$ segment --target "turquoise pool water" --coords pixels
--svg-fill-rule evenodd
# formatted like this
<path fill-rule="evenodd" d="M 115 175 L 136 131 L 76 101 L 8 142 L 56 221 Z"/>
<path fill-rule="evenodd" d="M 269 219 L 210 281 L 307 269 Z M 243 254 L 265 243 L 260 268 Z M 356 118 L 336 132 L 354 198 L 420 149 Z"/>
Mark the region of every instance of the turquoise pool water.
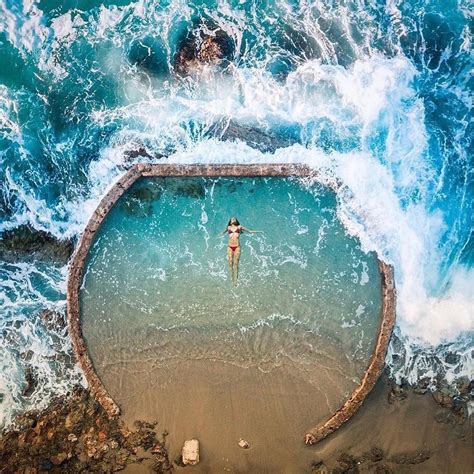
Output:
<path fill-rule="evenodd" d="M 309 186 L 294 178 L 198 178 L 158 178 L 140 179 L 115 205 L 96 236 L 87 261 L 81 296 L 83 331 L 99 374 L 107 380 L 128 373 L 141 355 L 157 369 L 171 360 L 192 359 L 217 360 L 267 372 L 282 364 L 290 364 L 303 369 L 321 364 L 337 372 L 346 393 L 354 386 L 365 369 L 377 333 L 380 313 L 380 280 L 375 255 L 362 252 L 357 241 L 346 234 L 336 215 L 336 199 L 333 193 L 318 185 Z M 241 238 L 240 273 L 236 289 L 230 285 L 226 254 L 227 236 L 217 237 L 234 214 L 245 227 L 265 231 L 254 235 L 244 233 Z"/>

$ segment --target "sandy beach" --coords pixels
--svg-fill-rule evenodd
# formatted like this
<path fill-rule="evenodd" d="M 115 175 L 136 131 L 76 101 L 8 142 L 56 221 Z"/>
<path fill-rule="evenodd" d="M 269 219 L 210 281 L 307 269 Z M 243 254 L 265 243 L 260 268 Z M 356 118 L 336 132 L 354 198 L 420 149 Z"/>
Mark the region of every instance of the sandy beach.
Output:
<path fill-rule="evenodd" d="M 169 433 L 167 444 L 170 460 L 179 457 L 184 440 L 197 437 L 201 444 L 201 461 L 198 466 L 174 467 L 178 471 L 202 473 L 222 472 L 245 473 L 251 472 L 272 473 L 342 472 L 445 473 L 465 474 L 472 472 L 472 426 L 470 420 L 462 421 L 448 409 L 440 407 L 429 393 L 419 395 L 410 390 L 399 389 L 394 396 L 389 380 L 382 377 L 357 414 L 339 430 L 322 442 L 312 447 L 304 446 L 303 432 L 328 409 L 318 406 L 318 393 L 310 386 L 277 373 L 272 378 L 264 377 L 265 382 L 254 384 L 256 375 L 250 371 L 235 380 L 235 387 L 225 390 L 193 380 L 191 391 L 188 378 L 169 389 L 162 390 L 160 400 L 168 409 L 164 412 L 159 403 L 152 401 L 123 414 L 127 421 L 137 418 L 147 419 L 152 414 L 158 416 L 158 430 L 166 429 Z M 242 437 L 252 445 L 248 450 L 241 449 L 237 443 Z M 127 468 L 127 473 L 147 472 L 145 464 L 140 471 L 134 464 Z M 183 376 L 190 375 L 184 368 Z M 196 376 L 204 375 L 196 371 Z"/>
<path fill-rule="evenodd" d="M 179 383 L 174 392 L 163 389 L 161 399 L 169 405 L 156 425 L 133 420 L 132 409 L 120 420 L 108 420 L 104 410 L 84 389 L 75 395 L 57 400 L 46 411 L 23 414 L 18 421 L 17 430 L 4 433 L 0 439 L 0 472 L 36 473 L 48 471 L 53 473 L 102 472 L 122 471 L 127 473 L 174 472 L 205 473 L 223 472 L 240 473 L 356 473 L 440 473 L 467 474 L 472 472 L 472 422 L 465 418 L 465 405 L 452 399 L 435 397 L 446 406 L 440 406 L 431 393 L 417 394 L 413 390 L 396 386 L 383 376 L 358 413 L 338 431 L 314 446 L 304 446 L 301 433 L 313 419 L 315 407 L 308 407 L 313 393 L 296 378 L 293 386 L 281 384 L 278 377 L 270 379 L 258 389 L 266 396 L 273 393 L 267 404 L 253 392 L 247 394 L 246 403 L 221 404 L 238 398 L 238 390 L 221 391 L 212 384 L 197 383 L 192 391 L 182 392 Z M 201 462 L 196 466 L 181 467 L 179 457 L 184 440 L 199 433 Z M 148 418 L 151 413 L 158 414 L 159 406 L 156 401 L 148 406 L 138 404 L 134 413 Z M 251 448 L 244 450 L 237 445 L 240 436 L 246 436 Z M 245 388 L 248 379 L 244 376 L 234 382 Z M 246 372 L 252 383 L 254 374 Z"/>
<path fill-rule="evenodd" d="M 122 408 L 124 419 L 130 424 L 135 420 L 158 421 L 158 429 L 168 431 L 167 445 L 171 460 L 179 456 L 184 439 L 199 438 L 202 453 L 201 462 L 196 468 L 189 467 L 185 470 L 199 472 L 306 472 L 313 459 L 312 451 L 305 446 L 303 441 L 305 432 L 315 424 L 327 418 L 339 405 L 343 398 L 337 383 L 330 380 L 327 373 L 320 372 L 322 386 L 331 387 L 331 393 L 326 394 L 304 379 L 304 374 L 284 365 L 266 374 L 255 368 L 244 369 L 230 364 L 206 361 L 185 361 L 169 370 L 161 370 L 154 373 L 163 380 L 152 389 L 143 386 L 141 395 L 138 386 L 133 387 L 134 395 L 132 399 L 115 399 Z M 240 438 L 249 442 L 251 449 L 243 449 L 238 446 Z M 121 393 L 128 393 L 122 386 Z"/>

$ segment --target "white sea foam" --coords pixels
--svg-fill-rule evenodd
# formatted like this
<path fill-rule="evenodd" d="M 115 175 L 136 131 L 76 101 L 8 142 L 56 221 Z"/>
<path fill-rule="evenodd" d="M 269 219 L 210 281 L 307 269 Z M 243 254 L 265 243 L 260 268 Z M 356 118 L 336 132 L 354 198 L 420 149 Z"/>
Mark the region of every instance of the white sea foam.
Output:
<path fill-rule="evenodd" d="M 5 2 L 0 2 L 0 16 L 4 17 L 0 24 L 0 32 L 4 32 L 11 43 L 21 52 L 25 51 L 30 52 L 35 48 L 41 46 L 44 42 L 49 31 L 44 27 L 42 11 L 36 6 L 34 2 L 25 0 L 22 4 L 19 2 L 13 3 L 10 9 Z"/>
<path fill-rule="evenodd" d="M 13 414 L 26 409 L 40 409 L 48 405 L 52 393 L 58 395 L 66 393 L 70 388 L 71 381 L 83 382 L 83 377 L 78 368 L 69 367 L 63 362 L 70 357 L 71 352 L 70 341 L 64 329 L 58 328 L 46 331 L 39 314 L 43 309 L 64 312 L 65 279 L 67 271 L 67 267 L 59 268 L 46 264 L 21 262 L 12 264 L 4 263 L 0 264 L 0 305 L 1 309 L 0 328 L 0 391 L 5 398 L 0 413 L 0 426 L 10 423 Z M 25 385 L 24 366 L 29 367 L 38 383 L 30 396 L 23 396 L 22 391 Z M 15 350 L 5 350 L 10 346 Z"/>

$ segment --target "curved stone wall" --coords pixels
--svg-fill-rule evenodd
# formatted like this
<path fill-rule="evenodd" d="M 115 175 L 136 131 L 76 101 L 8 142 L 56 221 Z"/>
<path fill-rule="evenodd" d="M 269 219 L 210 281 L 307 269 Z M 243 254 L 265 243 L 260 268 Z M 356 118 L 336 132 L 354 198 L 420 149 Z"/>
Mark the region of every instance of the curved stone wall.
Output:
<path fill-rule="evenodd" d="M 318 180 L 317 172 L 306 166 L 295 164 L 209 165 L 160 165 L 137 164 L 123 175 L 106 194 L 91 217 L 76 247 L 70 263 L 67 291 L 67 316 L 70 335 L 75 353 L 93 394 L 111 417 L 118 416 L 121 410 L 109 394 L 96 373 L 82 334 L 79 301 L 79 295 L 86 258 L 96 232 L 111 208 L 127 189 L 140 177 L 164 176 L 169 177 L 200 176 L 242 176 L 249 177 L 256 176 L 305 177 Z M 379 260 L 379 266 L 382 284 L 382 306 L 380 328 L 375 347 L 367 368 L 361 382 L 341 408 L 334 413 L 327 421 L 308 431 L 305 437 L 306 444 L 313 444 L 323 439 L 338 428 L 356 412 L 372 389 L 383 370 L 386 353 L 395 321 L 395 290 L 392 267 Z M 324 183 L 336 191 L 341 184 L 335 183 Z"/>

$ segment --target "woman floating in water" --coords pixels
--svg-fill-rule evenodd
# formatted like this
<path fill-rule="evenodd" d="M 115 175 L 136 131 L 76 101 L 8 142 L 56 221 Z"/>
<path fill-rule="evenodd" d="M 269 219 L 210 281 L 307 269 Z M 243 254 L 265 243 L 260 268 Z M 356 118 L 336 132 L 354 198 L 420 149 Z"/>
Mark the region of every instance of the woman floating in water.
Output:
<path fill-rule="evenodd" d="M 248 229 L 240 224 L 238 220 L 234 217 L 231 217 L 225 230 L 218 235 L 223 235 L 228 232 L 229 238 L 227 253 L 232 284 L 236 286 L 238 271 L 238 265 L 240 257 L 240 248 L 239 237 L 242 232 L 247 232 L 253 234 L 258 233 L 262 233 L 262 231 L 256 231 Z"/>

